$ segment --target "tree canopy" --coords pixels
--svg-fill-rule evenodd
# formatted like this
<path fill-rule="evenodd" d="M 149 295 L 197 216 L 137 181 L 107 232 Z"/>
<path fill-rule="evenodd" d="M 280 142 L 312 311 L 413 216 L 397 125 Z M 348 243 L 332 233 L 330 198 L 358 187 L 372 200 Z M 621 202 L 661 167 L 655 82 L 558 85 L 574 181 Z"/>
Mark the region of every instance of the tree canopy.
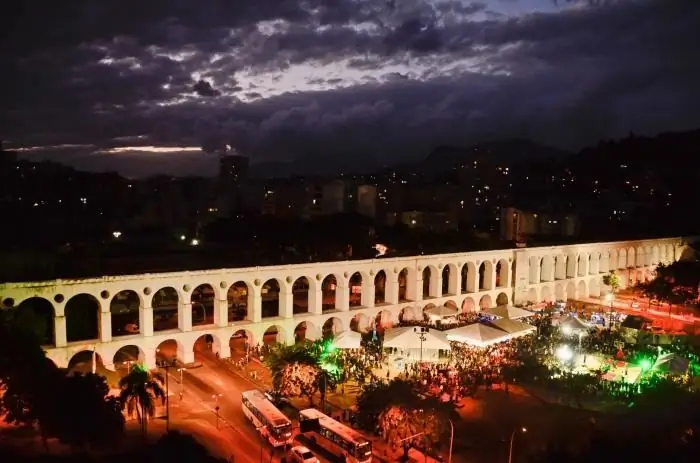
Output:
<path fill-rule="evenodd" d="M 395 379 L 390 382 L 375 382 L 367 385 L 357 400 L 358 418 L 358 425 L 367 430 L 372 431 L 379 428 L 384 438 L 392 442 L 402 441 L 406 449 L 410 444 L 423 447 L 426 442 L 430 446 L 439 441 L 443 425 L 453 409 L 452 404 L 443 403 L 433 397 L 424 397 L 418 394 L 412 382 L 399 379 Z"/>
<path fill-rule="evenodd" d="M 638 289 L 642 291 L 646 296 L 674 305 L 683 305 L 688 303 L 697 301 L 699 296 L 700 278 L 700 262 L 694 261 L 677 261 L 668 265 L 661 264 L 657 266 L 655 276 L 652 280 L 638 284 Z"/>
<path fill-rule="evenodd" d="M 0 399 L 0 417 L 8 424 L 32 427 L 39 431 L 46 446 L 49 438 L 56 438 L 63 443 L 75 447 L 83 447 L 103 444 L 107 435 L 112 442 L 122 434 L 124 421 L 116 399 L 108 396 L 109 389 L 104 378 L 93 375 L 71 375 L 59 368 L 47 358 L 39 343 L 36 332 L 22 324 L 13 311 L 0 311 L 0 388 L 2 392 Z"/>

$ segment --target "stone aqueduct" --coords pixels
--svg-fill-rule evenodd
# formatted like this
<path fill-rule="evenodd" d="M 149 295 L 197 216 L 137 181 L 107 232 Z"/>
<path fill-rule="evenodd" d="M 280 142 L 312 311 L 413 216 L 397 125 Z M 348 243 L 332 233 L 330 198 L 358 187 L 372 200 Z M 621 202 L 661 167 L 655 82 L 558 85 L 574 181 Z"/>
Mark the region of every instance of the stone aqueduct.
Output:
<path fill-rule="evenodd" d="M 261 341 L 265 334 L 276 330 L 279 342 L 292 343 L 299 325 L 304 326 L 306 338 L 317 338 L 330 324 L 334 330 L 367 329 L 375 320 L 383 325 L 422 316 L 422 310 L 432 305 L 452 305 L 468 311 L 504 303 L 539 302 L 604 294 L 602 276 L 610 270 L 618 271 L 623 287 L 649 277 L 657 264 L 677 260 L 685 250 L 686 240 L 679 237 L 638 241 L 597 243 L 379 259 L 262 267 L 116 276 L 86 279 L 0 284 L 0 300 L 5 309 L 20 310 L 24 307 L 45 307 L 53 344 L 45 347 L 48 355 L 57 365 L 65 367 L 76 354 L 94 350 L 106 365 L 113 366 L 117 352 L 129 345 L 138 349 L 140 360 L 150 367 L 154 367 L 158 346 L 167 341 L 176 341 L 178 358 L 186 363 L 194 360 L 194 343 L 204 335 L 210 335 L 214 348 L 222 358 L 230 356 L 230 339 L 242 330 L 253 344 Z M 138 334 L 123 333 L 113 337 L 112 323 L 114 300 L 125 291 L 138 300 Z M 177 327 L 154 332 L 154 299 L 165 287 L 174 295 L 172 308 L 177 310 Z M 204 287 L 213 307 L 213 317 L 203 325 L 193 326 L 194 292 Z M 94 339 L 70 339 L 66 324 L 69 316 L 92 321 L 96 324 Z M 244 318 L 231 320 L 231 291 L 235 288 L 245 310 Z M 77 298 L 90 301 L 93 308 L 75 310 L 70 303 Z M 264 315 L 263 306 L 273 304 L 276 298 L 276 310 Z M 305 302 L 299 302 L 299 287 L 305 290 Z"/>

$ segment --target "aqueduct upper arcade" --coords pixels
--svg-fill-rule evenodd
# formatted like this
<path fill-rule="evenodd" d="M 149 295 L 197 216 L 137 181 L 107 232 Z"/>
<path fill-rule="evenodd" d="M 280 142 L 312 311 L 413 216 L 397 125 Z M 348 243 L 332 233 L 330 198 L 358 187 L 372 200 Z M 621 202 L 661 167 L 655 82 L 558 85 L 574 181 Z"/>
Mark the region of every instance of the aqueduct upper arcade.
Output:
<path fill-rule="evenodd" d="M 403 319 L 421 317 L 423 309 L 431 305 L 452 305 L 468 312 L 501 304 L 549 301 L 578 297 L 599 296 L 603 291 L 602 276 L 612 269 L 619 273 L 623 286 L 648 278 L 656 265 L 678 260 L 687 245 L 684 238 L 661 239 L 498 250 L 450 254 L 294 265 L 102 277 L 89 279 L 9 283 L 0 286 L 0 300 L 5 308 L 30 312 L 43 331 L 48 355 L 58 366 L 67 366 L 72 357 L 83 351 L 95 351 L 106 365 L 114 364 L 121 350 L 128 346 L 149 366 L 155 366 L 156 351 L 166 340 L 176 344 L 178 358 L 187 363 L 193 360 L 194 343 L 205 335 L 222 358 L 230 355 L 229 340 L 237 334 L 245 334 L 252 343 L 261 342 L 266 332 L 281 342 L 291 343 L 303 337 L 316 338 L 330 331 L 367 329 L 377 322 L 385 326 Z"/>

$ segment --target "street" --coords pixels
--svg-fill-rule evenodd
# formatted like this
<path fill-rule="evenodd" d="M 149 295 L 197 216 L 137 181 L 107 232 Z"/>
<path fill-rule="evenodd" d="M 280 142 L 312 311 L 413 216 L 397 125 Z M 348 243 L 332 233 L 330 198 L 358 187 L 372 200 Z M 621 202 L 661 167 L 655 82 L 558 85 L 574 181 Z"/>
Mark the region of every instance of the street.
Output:
<path fill-rule="evenodd" d="M 256 462 L 261 461 L 261 446 L 264 461 L 271 461 L 271 450 L 278 458 L 282 456 L 282 450 L 274 452 L 272 447 L 262 440 L 255 428 L 245 417 L 241 408 L 241 395 L 243 391 L 257 388 L 253 383 L 217 364 L 219 362 L 210 353 L 206 352 L 206 345 L 202 342 L 195 350 L 195 366 L 179 372 L 174 367 L 168 370 L 168 385 L 170 392 L 170 406 L 171 422 L 176 429 L 178 421 L 186 421 L 192 419 L 205 419 L 215 427 L 217 420 L 215 408 L 219 406 L 218 426 L 220 433 L 235 437 L 235 461 Z M 182 383 L 179 382 L 182 373 Z M 169 354 L 164 352 L 165 357 Z"/>

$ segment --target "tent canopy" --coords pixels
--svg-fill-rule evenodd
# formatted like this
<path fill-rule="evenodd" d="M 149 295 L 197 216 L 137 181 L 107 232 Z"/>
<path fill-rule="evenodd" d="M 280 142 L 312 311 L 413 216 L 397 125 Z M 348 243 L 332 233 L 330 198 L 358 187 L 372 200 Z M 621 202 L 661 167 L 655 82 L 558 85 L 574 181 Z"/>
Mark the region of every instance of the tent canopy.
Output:
<path fill-rule="evenodd" d="M 515 336 L 519 336 L 536 331 L 536 328 L 533 326 L 519 321 L 506 318 L 501 318 L 491 322 L 491 325 L 510 334 Z"/>
<path fill-rule="evenodd" d="M 343 331 L 335 335 L 333 339 L 333 344 L 336 348 L 345 349 L 356 349 L 361 347 L 361 343 L 362 337 L 360 333 L 353 331 Z"/>
<path fill-rule="evenodd" d="M 445 318 L 454 317 L 458 315 L 459 311 L 457 308 L 450 307 L 443 305 L 442 306 L 432 307 L 424 310 L 423 313 L 430 318 L 431 321 L 441 320 Z"/>
<path fill-rule="evenodd" d="M 484 311 L 486 313 L 500 318 L 515 319 L 525 318 L 534 315 L 533 313 L 527 310 L 519 308 L 512 306 L 497 306 L 499 307 L 490 308 Z"/>
<path fill-rule="evenodd" d="M 508 340 L 511 336 L 505 331 L 480 323 L 477 323 L 452 329 L 445 332 L 449 340 L 460 342 L 480 347 L 484 347 L 493 344 Z"/>
<path fill-rule="evenodd" d="M 383 347 L 390 348 L 410 349 L 421 348 L 420 333 L 413 330 L 420 330 L 422 327 L 396 327 L 385 330 Z M 431 329 L 423 333 L 425 339 L 422 343 L 422 349 L 443 350 L 450 350 L 451 348 L 448 338 L 443 332 Z"/>
<path fill-rule="evenodd" d="M 569 330 L 573 332 L 587 331 L 590 327 L 588 324 L 576 317 L 571 316 L 567 316 L 560 321 L 559 325 L 560 329 L 565 330 Z"/>
<path fill-rule="evenodd" d="M 673 353 L 661 355 L 655 362 L 653 369 L 679 375 L 683 375 L 687 373 L 689 366 L 689 360 Z"/>

